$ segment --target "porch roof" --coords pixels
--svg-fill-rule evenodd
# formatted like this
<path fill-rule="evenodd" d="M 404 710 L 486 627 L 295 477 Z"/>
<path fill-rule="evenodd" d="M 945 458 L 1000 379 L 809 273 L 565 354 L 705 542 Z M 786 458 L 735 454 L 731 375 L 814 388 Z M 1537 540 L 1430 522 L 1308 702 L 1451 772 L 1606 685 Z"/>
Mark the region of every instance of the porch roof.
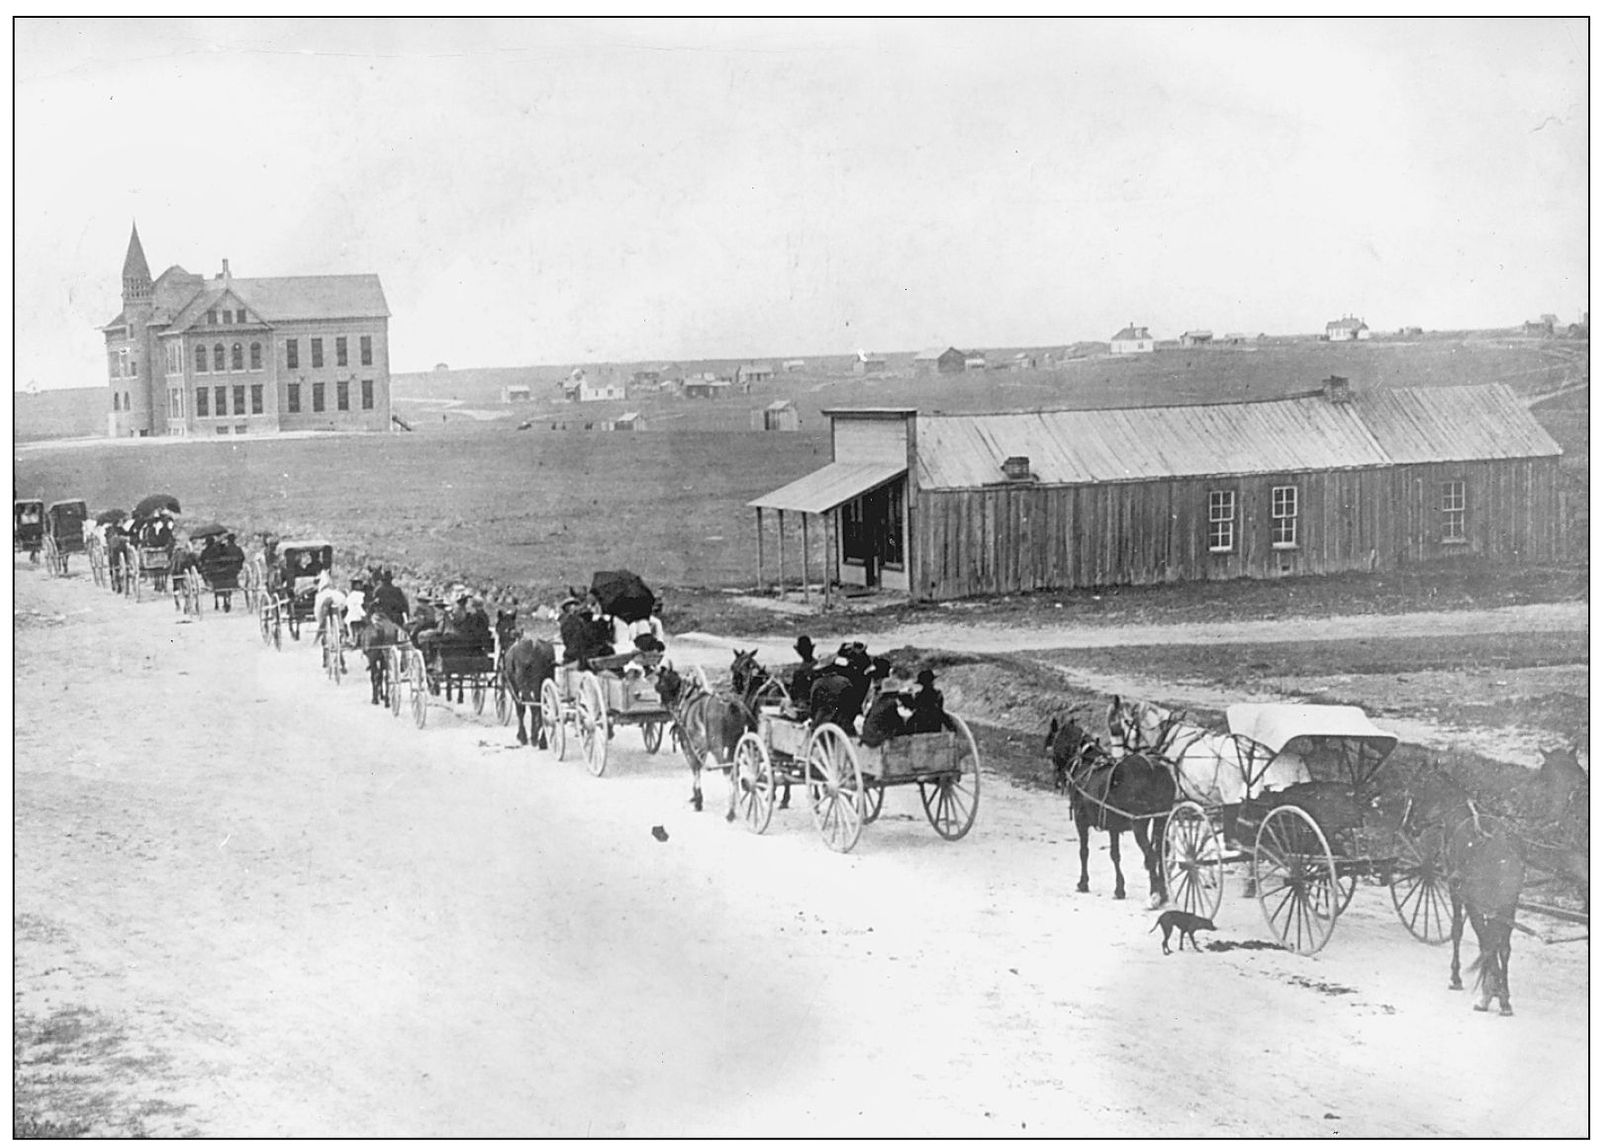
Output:
<path fill-rule="evenodd" d="M 907 470 L 904 463 L 878 462 L 835 462 L 750 502 L 749 507 L 819 514 L 825 514 L 903 474 Z"/>

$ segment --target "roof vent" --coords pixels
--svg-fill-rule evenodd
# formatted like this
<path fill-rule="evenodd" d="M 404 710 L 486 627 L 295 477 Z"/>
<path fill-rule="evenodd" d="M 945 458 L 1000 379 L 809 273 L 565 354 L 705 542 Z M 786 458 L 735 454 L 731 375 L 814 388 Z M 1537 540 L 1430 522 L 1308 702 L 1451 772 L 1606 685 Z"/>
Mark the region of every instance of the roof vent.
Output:
<path fill-rule="evenodd" d="M 1328 401 L 1337 405 L 1350 403 L 1352 395 L 1348 378 L 1336 376 L 1328 376 L 1323 385 L 1323 392 Z"/>
<path fill-rule="evenodd" d="M 1029 468 L 1029 458 L 1025 456 L 1010 456 L 1002 463 L 1001 468 L 1006 477 L 1010 481 L 1027 481 L 1034 480 Z"/>

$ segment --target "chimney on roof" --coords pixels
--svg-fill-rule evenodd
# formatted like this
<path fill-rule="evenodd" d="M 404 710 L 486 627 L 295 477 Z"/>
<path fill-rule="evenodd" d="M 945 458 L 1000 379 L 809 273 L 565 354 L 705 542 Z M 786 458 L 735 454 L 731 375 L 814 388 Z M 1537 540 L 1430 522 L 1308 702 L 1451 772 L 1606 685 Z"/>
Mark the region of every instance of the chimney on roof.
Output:
<path fill-rule="evenodd" d="M 1032 479 L 1029 467 L 1029 458 L 1025 456 L 1010 456 L 1002 463 L 1001 468 L 1008 481 L 1027 481 Z"/>
<path fill-rule="evenodd" d="M 1328 401 L 1336 405 L 1348 404 L 1351 400 L 1351 388 L 1347 378 L 1334 375 L 1327 378 L 1323 385 L 1323 392 Z"/>
<path fill-rule="evenodd" d="M 228 258 L 222 259 L 222 271 L 218 277 L 225 281 L 229 281 L 231 277 L 230 267 Z"/>

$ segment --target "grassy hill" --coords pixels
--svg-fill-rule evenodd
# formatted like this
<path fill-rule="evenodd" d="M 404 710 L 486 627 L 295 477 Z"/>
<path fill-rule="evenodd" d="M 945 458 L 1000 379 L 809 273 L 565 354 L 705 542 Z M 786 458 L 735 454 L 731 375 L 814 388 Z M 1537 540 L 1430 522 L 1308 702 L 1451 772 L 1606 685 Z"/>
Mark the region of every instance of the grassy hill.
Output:
<path fill-rule="evenodd" d="M 13 391 L 14 441 L 28 441 L 103 436 L 107 429 L 106 416 L 109 410 L 108 390 L 103 386 L 45 390 L 35 394 Z"/>

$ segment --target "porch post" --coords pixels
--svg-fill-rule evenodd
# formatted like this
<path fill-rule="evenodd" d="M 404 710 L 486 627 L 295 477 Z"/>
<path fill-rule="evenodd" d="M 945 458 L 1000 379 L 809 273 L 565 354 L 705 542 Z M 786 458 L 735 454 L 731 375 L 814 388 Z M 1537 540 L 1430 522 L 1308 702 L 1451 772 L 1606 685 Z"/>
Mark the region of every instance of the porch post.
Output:
<path fill-rule="evenodd" d="M 802 531 L 801 536 L 801 565 L 803 589 L 803 604 L 809 605 L 810 596 L 809 591 L 808 552 L 808 515 L 804 510 L 801 514 Z"/>
<path fill-rule="evenodd" d="M 828 516 L 824 514 L 822 518 L 823 530 L 823 595 L 822 606 L 825 613 L 829 610 L 830 560 L 830 533 Z"/>
<path fill-rule="evenodd" d="M 778 571 L 778 583 L 781 600 L 784 592 L 784 557 L 785 535 L 785 514 L 783 509 L 777 509 L 778 537 L 777 559 Z"/>
<path fill-rule="evenodd" d="M 763 563 L 764 559 L 763 550 L 763 510 L 759 505 L 756 509 L 756 559 L 757 589 L 759 593 L 764 587 Z"/>

